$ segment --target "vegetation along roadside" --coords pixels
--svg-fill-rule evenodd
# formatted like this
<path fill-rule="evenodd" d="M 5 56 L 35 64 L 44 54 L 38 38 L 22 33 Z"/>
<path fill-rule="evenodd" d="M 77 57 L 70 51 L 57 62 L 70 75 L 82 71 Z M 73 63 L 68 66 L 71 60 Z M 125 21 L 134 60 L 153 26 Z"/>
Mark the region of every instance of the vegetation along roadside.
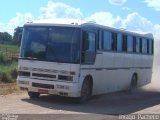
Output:
<path fill-rule="evenodd" d="M 0 95 L 4 95 L 12 93 L 18 90 L 17 86 L 16 85 L 17 71 L 17 63 L 18 59 L 19 49 L 16 45 L 12 45 L 0 44 Z"/>

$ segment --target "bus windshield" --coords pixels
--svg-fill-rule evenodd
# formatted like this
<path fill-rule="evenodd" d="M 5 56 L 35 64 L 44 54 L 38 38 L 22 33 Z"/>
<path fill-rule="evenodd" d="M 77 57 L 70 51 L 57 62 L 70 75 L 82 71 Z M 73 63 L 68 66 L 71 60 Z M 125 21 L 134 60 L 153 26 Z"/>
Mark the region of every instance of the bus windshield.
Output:
<path fill-rule="evenodd" d="M 24 29 L 22 41 L 21 46 L 21 51 L 20 58 L 25 59 L 44 61 L 54 62 L 67 63 L 79 63 L 80 61 L 80 30 L 79 28 L 69 27 L 60 27 L 56 26 L 52 27 L 47 27 L 26 26 Z"/>

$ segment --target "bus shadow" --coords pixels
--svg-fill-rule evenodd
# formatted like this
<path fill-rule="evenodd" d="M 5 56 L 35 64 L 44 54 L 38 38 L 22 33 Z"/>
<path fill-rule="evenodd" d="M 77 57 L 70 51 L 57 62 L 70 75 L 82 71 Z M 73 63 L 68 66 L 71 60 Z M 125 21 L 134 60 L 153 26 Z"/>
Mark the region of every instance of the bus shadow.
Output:
<path fill-rule="evenodd" d="M 62 97 L 54 96 L 41 96 L 40 98 L 36 99 L 32 99 L 26 98 L 21 100 L 23 101 L 43 107 L 50 109 L 57 110 L 63 110 L 71 112 L 75 112 L 88 113 L 95 114 L 112 115 L 127 114 L 134 113 L 141 110 L 160 104 L 160 93 L 159 91 L 149 90 L 137 89 L 131 94 L 128 93 L 123 91 L 124 92 L 120 92 L 109 94 L 97 96 L 94 96 L 93 99 L 86 104 L 78 104 L 76 100 L 74 99 Z"/>

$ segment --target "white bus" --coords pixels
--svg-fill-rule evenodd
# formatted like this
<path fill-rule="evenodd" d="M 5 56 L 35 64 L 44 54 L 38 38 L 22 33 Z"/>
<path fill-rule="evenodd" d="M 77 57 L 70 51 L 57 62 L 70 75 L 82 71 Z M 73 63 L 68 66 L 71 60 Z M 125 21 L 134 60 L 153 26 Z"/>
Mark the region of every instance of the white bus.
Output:
<path fill-rule="evenodd" d="M 62 96 L 78 98 L 82 102 L 87 101 L 92 95 L 96 95 L 101 94 L 123 90 L 132 89 L 136 87 L 142 86 L 147 84 L 151 82 L 154 44 L 152 34 L 139 34 L 134 32 L 130 32 L 125 30 L 112 28 L 100 25 L 93 23 L 80 23 L 64 20 L 63 24 L 61 20 L 60 23 L 54 23 L 54 21 L 48 21 L 28 23 L 24 25 L 22 40 L 21 45 L 20 56 L 18 66 L 18 76 L 17 80 L 18 86 L 22 89 L 26 89 L 28 93 L 31 98 L 38 97 L 42 94 L 52 94 Z"/>

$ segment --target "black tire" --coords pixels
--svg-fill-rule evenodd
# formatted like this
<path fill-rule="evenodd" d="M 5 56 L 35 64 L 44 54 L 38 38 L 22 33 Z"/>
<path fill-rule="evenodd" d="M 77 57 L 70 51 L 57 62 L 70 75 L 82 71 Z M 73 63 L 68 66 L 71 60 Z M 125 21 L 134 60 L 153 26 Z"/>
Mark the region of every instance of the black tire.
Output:
<path fill-rule="evenodd" d="M 137 86 L 137 79 L 138 79 L 136 74 L 135 73 L 132 77 L 129 90 L 131 94 L 133 91 Z"/>
<path fill-rule="evenodd" d="M 28 94 L 30 97 L 31 98 L 38 98 L 40 95 L 40 93 L 34 92 L 28 92 Z"/>
<path fill-rule="evenodd" d="M 92 94 L 92 85 L 90 81 L 91 80 L 86 80 L 88 79 L 84 80 L 81 91 L 81 95 L 79 99 L 78 98 L 79 103 L 84 103 L 89 102 L 87 101 L 91 98 Z"/>

